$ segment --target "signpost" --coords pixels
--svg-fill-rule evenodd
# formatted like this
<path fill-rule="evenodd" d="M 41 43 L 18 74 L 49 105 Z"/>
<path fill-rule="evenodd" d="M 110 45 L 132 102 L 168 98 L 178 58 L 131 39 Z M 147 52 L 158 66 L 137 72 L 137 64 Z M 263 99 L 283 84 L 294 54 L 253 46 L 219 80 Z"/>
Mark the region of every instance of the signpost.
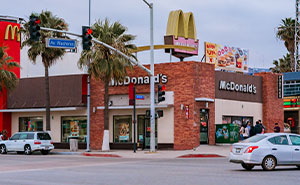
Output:
<path fill-rule="evenodd" d="M 75 40 L 70 39 L 54 38 L 46 38 L 46 47 L 51 48 L 55 48 L 72 49 L 76 49 L 77 43 L 77 41 Z"/>

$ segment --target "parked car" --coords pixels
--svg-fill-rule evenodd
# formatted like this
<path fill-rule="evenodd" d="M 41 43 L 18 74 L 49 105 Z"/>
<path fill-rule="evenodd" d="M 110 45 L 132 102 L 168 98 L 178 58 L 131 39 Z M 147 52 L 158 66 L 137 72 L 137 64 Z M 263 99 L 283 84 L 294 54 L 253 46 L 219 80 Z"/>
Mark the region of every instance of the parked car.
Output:
<path fill-rule="evenodd" d="M 247 170 L 251 170 L 256 165 L 261 165 L 264 170 L 273 170 L 276 166 L 285 165 L 294 165 L 300 168 L 300 135 L 288 133 L 267 133 L 265 134 L 260 134 L 256 135 L 238 143 L 232 144 L 230 154 L 229 161 L 233 163 L 239 163 Z"/>
<path fill-rule="evenodd" d="M 50 136 L 48 132 L 16 132 L 12 137 L 7 140 L 0 141 L 0 153 L 2 154 L 6 154 L 7 152 L 11 152 L 24 153 L 29 156 L 32 152 L 36 151 L 40 151 L 43 155 L 47 155 L 50 151 L 54 149 L 53 143 Z"/>

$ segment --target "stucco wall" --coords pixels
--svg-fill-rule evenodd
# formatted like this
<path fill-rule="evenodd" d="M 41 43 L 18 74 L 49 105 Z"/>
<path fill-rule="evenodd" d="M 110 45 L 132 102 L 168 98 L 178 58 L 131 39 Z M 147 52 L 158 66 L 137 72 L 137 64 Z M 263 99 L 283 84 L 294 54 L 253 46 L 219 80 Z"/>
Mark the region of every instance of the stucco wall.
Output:
<path fill-rule="evenodd" d="M 257 103 L 241 101 L 228 100 L 220 99 L 215 99 L 215 123 L 217 124 L 221 124 L 222 122 L 222 116 L 242 116 L 253 117 L 253 122 L 257 121 L 258 120 L 262 120 L 263 115 L 263 107 L 262 103 Z"/>

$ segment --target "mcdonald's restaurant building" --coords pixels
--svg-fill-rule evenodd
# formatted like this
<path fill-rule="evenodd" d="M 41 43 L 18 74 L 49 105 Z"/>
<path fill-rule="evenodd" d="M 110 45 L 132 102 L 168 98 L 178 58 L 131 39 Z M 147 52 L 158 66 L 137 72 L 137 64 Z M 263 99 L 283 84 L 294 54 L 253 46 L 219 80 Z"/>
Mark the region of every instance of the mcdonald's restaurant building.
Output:
<path fill-rule="evenodd" d="M 215 71 L 214 65 L 192 61 L 185 62 L 176 62 L 155 64 L 155 80 L 156 84 L 165 84 L 166 100 L 156 105 L 156 109 L 163 110 L 163 117 L 156 118 L 156 139 L 158 149 L 169 148 L 178 150 L 185 149 L 191 149 L 202 144 L 215 144 L 216 124 L 235 123 L 241 125 L 247 121 L 254 122 L 260 119 L 267 128 L 267 131 L 272 132 L 275 122 L 278 122 L 283 129 L 283 110 L 282 106 L 283 100 L 278 97 L 278 74 L 266 73 L 260 73 L 253 76 L 229 72 Z M 146 115 L 149 108 L 150 77 L 145 72 L 138 68 L 134 68 L 125 79 L 124 82 L 119 82 L 111 81 L 109 89 L 109 139 L 111 149 L 119 148 L 132 148 L 134 135 L 133 112 L 133 107 L 129 106 L 128 89 L 128 85 L 130 82 L 135 84 L 136 90 L 136 94 L 144 98 L 136 100 L 136 140 L 138 147 L 145 148 L 149 147 L 150 128 L 149 117 Z M 104 86 L 102 82 L 92 78 L 91 83 L 91 149 L 101 149 L 104 130 Z"/>

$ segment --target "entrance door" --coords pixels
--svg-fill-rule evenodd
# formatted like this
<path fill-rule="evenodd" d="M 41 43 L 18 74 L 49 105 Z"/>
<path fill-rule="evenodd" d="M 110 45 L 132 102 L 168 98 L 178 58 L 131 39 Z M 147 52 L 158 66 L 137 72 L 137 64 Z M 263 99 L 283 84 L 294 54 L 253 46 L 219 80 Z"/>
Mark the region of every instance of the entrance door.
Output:
<path fill-rule="evenodd" d="M 150 141 L 151 129 L 150 118 L 145 116 L 146 115 L 138 115 L 138 131 L 137 135 L 138 135 L 137 139 L 138 147 L 143 148 L 141 149 L 150 148 Z M 156 148 L 157 146 L 157 119 L 155 119 L 155 130 L 156 130 L 155 134 L 156 138 L 155 136 Z"/>
<path fill-rule="evenodd" d="M 208 128 L 209 122 L 209 114 L 207 109 L 200 109 L 200 143 L 207 144 L 208 144 L 208 130 L 209 126 Z"/>

